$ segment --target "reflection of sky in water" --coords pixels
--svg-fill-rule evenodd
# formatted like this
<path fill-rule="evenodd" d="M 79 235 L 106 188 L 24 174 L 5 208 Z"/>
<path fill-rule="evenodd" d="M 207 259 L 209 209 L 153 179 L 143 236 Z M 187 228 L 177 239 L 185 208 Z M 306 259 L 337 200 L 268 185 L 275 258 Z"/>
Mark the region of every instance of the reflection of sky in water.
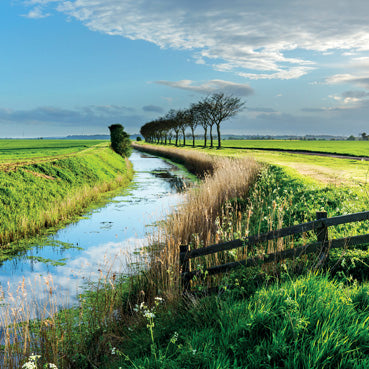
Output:
<path fill-rule="evenodd" d="M 45 294 L 45 283 L 34 283 L 35 278 L 42 281 L 46 277 L 52 279 L 59 301 L 67 300 L 72 302 L 76 293 L 81 292 L 80 286 L 87 280 L 96 280 L 103 273 L 109 271 L 113 273 L 127 271 L 127 262 L 134 261 L 134 251 L 146 244 L 145 234 L 151 230 L 149 225 L 162 218 L 169 209 L 180 201 L 181 196 L 174 187 L 178 184 L 177 169 L 163 160 L 134 151 L 130 158 L 136 172 L 133 184 L 105 206 L 91 212 L 88 217 L 68 226 L 51 236 L 53 240 L 69 243 L 79 248 L 64 248 L 52 246 L 45 246 L 35 247 L 22 256 L 6 262 L 0 268 L 0 283 L 3 290 L 10 290 L 13 294 L 25 278 L 27 284 L 32 284 L 33 294 L 27 293 L 27 298 L 34 299 L 35 295 L 42 299 Z M 40 258 L 59 261 L 64 258 L 65 265 L 56 266 L 51 263 L 40 261 Z"/>

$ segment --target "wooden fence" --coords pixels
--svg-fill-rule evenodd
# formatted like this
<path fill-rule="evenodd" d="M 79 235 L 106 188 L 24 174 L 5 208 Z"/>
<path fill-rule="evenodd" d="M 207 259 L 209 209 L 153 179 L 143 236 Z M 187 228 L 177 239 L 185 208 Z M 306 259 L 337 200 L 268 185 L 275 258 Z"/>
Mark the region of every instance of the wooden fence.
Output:
<path fill-rule="evenodd" d="M 189 290 L 191 279 L 196 275 L 200 275 L 205 272 L 209 275 L 219 274 L 230 270 L 241 265 L 248 267 L 285 259 L 298 257 L 315 252 L 319 252 L 319 257 L 318 266 L 323 266 L 326 262 L 328 258 L 330 249 L 346 247 L 369 243 L 369 234 L 337 239 L 329 240 L 328 235 L 328 227 L 354 222 L 369 220 L 369 211 L 327 218 L 327 212 L 316 212 L 316 220 L 309 222 L 284 228 L 258 235 L 217 244 L 206 247 L 190 250 L 188 245 L 180 245 L 180 263 L 182 283 L 185 290 Z M 202 271 L 190 271 L 190 259 L 242 247 L 256 245 L 262 242 L 302 233 L 308 231 L 312 231 L 316 233 L 317 237 L 317 242 L 294 248 L 273 253 L 256 256 L 235 262 L 210 267 Z"/>

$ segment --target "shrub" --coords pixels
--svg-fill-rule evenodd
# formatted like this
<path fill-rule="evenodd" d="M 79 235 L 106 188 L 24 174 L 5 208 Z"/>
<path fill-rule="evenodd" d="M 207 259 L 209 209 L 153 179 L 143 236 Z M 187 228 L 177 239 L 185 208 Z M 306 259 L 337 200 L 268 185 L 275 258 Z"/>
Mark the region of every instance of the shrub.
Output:
<path fill-rule="evenodd" d="M 131 143 L 129 137 L 129 135 L 124 131 L 124 127 L 120 124 L 114 124 L 110 126 L 109 127 L 111 138 L 111 146 L 114 151 L 122 156 L 127 157 L 130 155 L 132 149 L 131 147 Z"/>

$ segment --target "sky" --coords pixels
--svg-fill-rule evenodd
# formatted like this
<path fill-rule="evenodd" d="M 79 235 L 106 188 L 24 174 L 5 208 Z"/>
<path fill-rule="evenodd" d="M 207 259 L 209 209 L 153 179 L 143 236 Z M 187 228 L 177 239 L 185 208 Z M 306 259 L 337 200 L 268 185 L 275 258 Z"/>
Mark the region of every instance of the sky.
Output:
<path fill-rule="evenodd" d="M 131 135 L 137 133 L 143 124 L 164 115 L 171 109 L 185 108 L 215 92 L 223 92 L 241 98 L 246 108 L 235 117 L 223 123 L 222 131 L 227 134 L 266 135 L 358 135 L 362 132 L 369 132 L 369 2 L 365 0 L 180 0 L 0 0 L 0 137 L 39 137 L 81 134 L 108 134 L 108 125 L 120 122 Z"/>

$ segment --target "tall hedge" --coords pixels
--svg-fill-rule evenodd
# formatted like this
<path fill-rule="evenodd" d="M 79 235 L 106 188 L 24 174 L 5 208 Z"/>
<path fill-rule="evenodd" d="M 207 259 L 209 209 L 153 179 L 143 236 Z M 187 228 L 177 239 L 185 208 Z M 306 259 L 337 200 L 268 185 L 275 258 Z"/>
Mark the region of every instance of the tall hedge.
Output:
<path fill-rule="evenodd" d="M 114 151 L 119 154 L 125 157 L 128 157 L 131 153 L 132 148 L 131 147 L 131 142 L 129 138 L 129 135 L 124 131 L 124 127 L 120 124 L 114 124 L 110 126 L 109 127 L 111 139 L 111 146 Z"/>

